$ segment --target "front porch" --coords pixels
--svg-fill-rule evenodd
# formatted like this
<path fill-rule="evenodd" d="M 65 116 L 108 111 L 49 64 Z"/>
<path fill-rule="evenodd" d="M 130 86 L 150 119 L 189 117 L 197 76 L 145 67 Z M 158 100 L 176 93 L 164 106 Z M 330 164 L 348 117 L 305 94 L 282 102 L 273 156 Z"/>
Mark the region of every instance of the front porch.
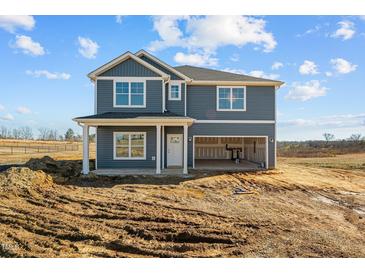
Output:
<path fill-rule="evenodd" d="M 82 173 L 87 175 L 90 171 L 89 166 L 89 127 L 96 127 L 96 161 L 95 174 L 117 175 L 156 174 L 188 174 L 188 127 L 195 121 L 189 117 L 177 116 L 165 113 L 151 115 L 147 114 L 116 113 L 110 114 L 109 112 L 108 117 L 99 117 L 102 115 L 95 115 L 87 117 L 82 117 L 74 119 L 83 129 L 83 166 Z M 179 128 L 179 134 L 174 134 L 181 137 L 173 139 L 182 145 L 177 153 L 174 149 L 168 149 L 166 142 L 166 136 L 173 135 L 169 129 Z M 171 152 L 175 152 L 176 168 L 165 168 L 169 166 L 166 158 L 171 158 Z M 102 129 L 103 136 L 98 136 L 99 129 Z"/>

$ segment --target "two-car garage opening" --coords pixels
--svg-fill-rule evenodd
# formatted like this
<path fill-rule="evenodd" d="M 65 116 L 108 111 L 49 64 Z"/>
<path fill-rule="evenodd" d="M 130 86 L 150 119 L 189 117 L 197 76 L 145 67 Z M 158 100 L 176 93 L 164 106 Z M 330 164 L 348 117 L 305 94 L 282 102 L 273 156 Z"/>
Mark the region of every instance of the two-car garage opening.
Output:
<path fill-rule="evenodd" d="M 251 170 L 264 169 L 268 167 L 268 136 L 193 136 L 193 147 L 194 145 L 193 154 L 193 165 L 195 169 L 233 170 Z"/>

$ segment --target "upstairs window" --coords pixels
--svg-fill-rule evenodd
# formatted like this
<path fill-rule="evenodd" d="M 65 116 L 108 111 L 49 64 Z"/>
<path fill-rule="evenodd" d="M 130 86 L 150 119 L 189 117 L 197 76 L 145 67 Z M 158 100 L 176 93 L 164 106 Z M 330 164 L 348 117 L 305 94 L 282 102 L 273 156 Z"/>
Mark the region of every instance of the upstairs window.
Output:
<path fill-rule="evenodd" d="M 114 107 L 144 107 L 146 106 L 145 101 L 145 82 L 129 81 L 130 82 L 124 81 L 122 82 L 115 82 Z"/>
<path fill-rule="evenodd" d="M 181 86 L 179 82 L 175 82 L 171 81 L 170 83 L 169 94 L 168 99 L 171 100 L 181 100 Z"/>
<path fill-rule="evenodd" d="M 217 86 L 217 110 L 220 111 L 245 111 L 246 109 L 246 91 L 245 87 L 223 87 L 219 86 L 218 88 Z"/>

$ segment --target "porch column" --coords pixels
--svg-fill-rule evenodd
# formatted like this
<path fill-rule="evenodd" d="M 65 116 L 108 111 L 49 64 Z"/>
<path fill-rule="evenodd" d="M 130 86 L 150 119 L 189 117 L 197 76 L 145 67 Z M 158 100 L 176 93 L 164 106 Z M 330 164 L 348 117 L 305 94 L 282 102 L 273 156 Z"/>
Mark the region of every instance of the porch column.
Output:
<path fill-rule="evenodd" d="M 161 125 L 156 125 L 156 174 L 160 174 L 161 172 Z"/>
<path fill-rule="evenodd" d="M 83 157 L 82 172 L 85 176 L 86 175 L 89 173 L 89 126 L 87 125 L 83 125 Z"/>
<path fill-rule="evenodd" d="M 162 126 L 162 164 L 161 169 L 164 169 L 165 167 L 165 126 Z"/>
<path fill-rule="evenodd" d="M 188 152 L 188 125 L 184 125 L 183 145 L 183 174 L 187 174 L 188 172 L 187 162 Z"/>

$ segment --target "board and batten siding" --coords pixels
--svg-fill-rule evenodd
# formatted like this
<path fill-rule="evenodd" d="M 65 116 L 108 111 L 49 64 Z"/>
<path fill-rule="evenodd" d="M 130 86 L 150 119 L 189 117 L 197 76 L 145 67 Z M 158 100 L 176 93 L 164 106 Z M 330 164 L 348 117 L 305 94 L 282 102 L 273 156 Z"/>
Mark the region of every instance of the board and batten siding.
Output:
<path fill-rule="evenodd" d="M 151 159 L 156 156 L 156 127 L 132 126 L 115 127 L 101 126 L 97 126 L 97 165 L 98 169 L 127 168 L 156 168 L 156 161 Z M 114 160 L 113 149 L 113 132 L 146 132 L 146 160 Z"/>
<path fill-rule="evenodd" d="M 192 86 L 188 85 L 187 90 L 187 116 L 200 120 L 256 120 L 275 120 L 275 87 L 255 86 L 246 86 L 246 111 L 217 111 L 217 86 Z"/>
<path fill-rule="evenodd" d="M 160 77 L 160 75 L 141 64 L 132 59 L 129 59 L 117 65 L 102 73 L 100 76 L 113 76 L 132 77 Z"/>
<path fill-rule="evenodd" d="M 183 80 L 183 79 L 168 69 L 162 66 L 154 61 L 148 57 L 144 55 L 140 58 L 143 60 L 152 65 L 158 69 L 169 75 L 171 80 Z"/>
<path fill-rule="evenodd" d="M 200 135 L 209 136 L 268 136 L 268 152 L 269 168 L 274 168 L 275 164 L 275 142 L 270 142 L 271 137 L 275 141 L 275 124 L 227 124 L 222 123 L 218 124 L 193 124 L 188 130 L 188 137 L 192 140 L 188 142 L 188 165 L 191 166 L 193 165 L 193 136 L 198 136 Z"/>
<path fill-rule="evenodd" d="M 97 80 L 97 113 L 112 112 L 152 112 L 157 113 L 162 112 L 162 80 L 146 80 L 146 108 L 141 108 L 125 107 L 127 108 L 113 106 L 113 80 Z"/>

